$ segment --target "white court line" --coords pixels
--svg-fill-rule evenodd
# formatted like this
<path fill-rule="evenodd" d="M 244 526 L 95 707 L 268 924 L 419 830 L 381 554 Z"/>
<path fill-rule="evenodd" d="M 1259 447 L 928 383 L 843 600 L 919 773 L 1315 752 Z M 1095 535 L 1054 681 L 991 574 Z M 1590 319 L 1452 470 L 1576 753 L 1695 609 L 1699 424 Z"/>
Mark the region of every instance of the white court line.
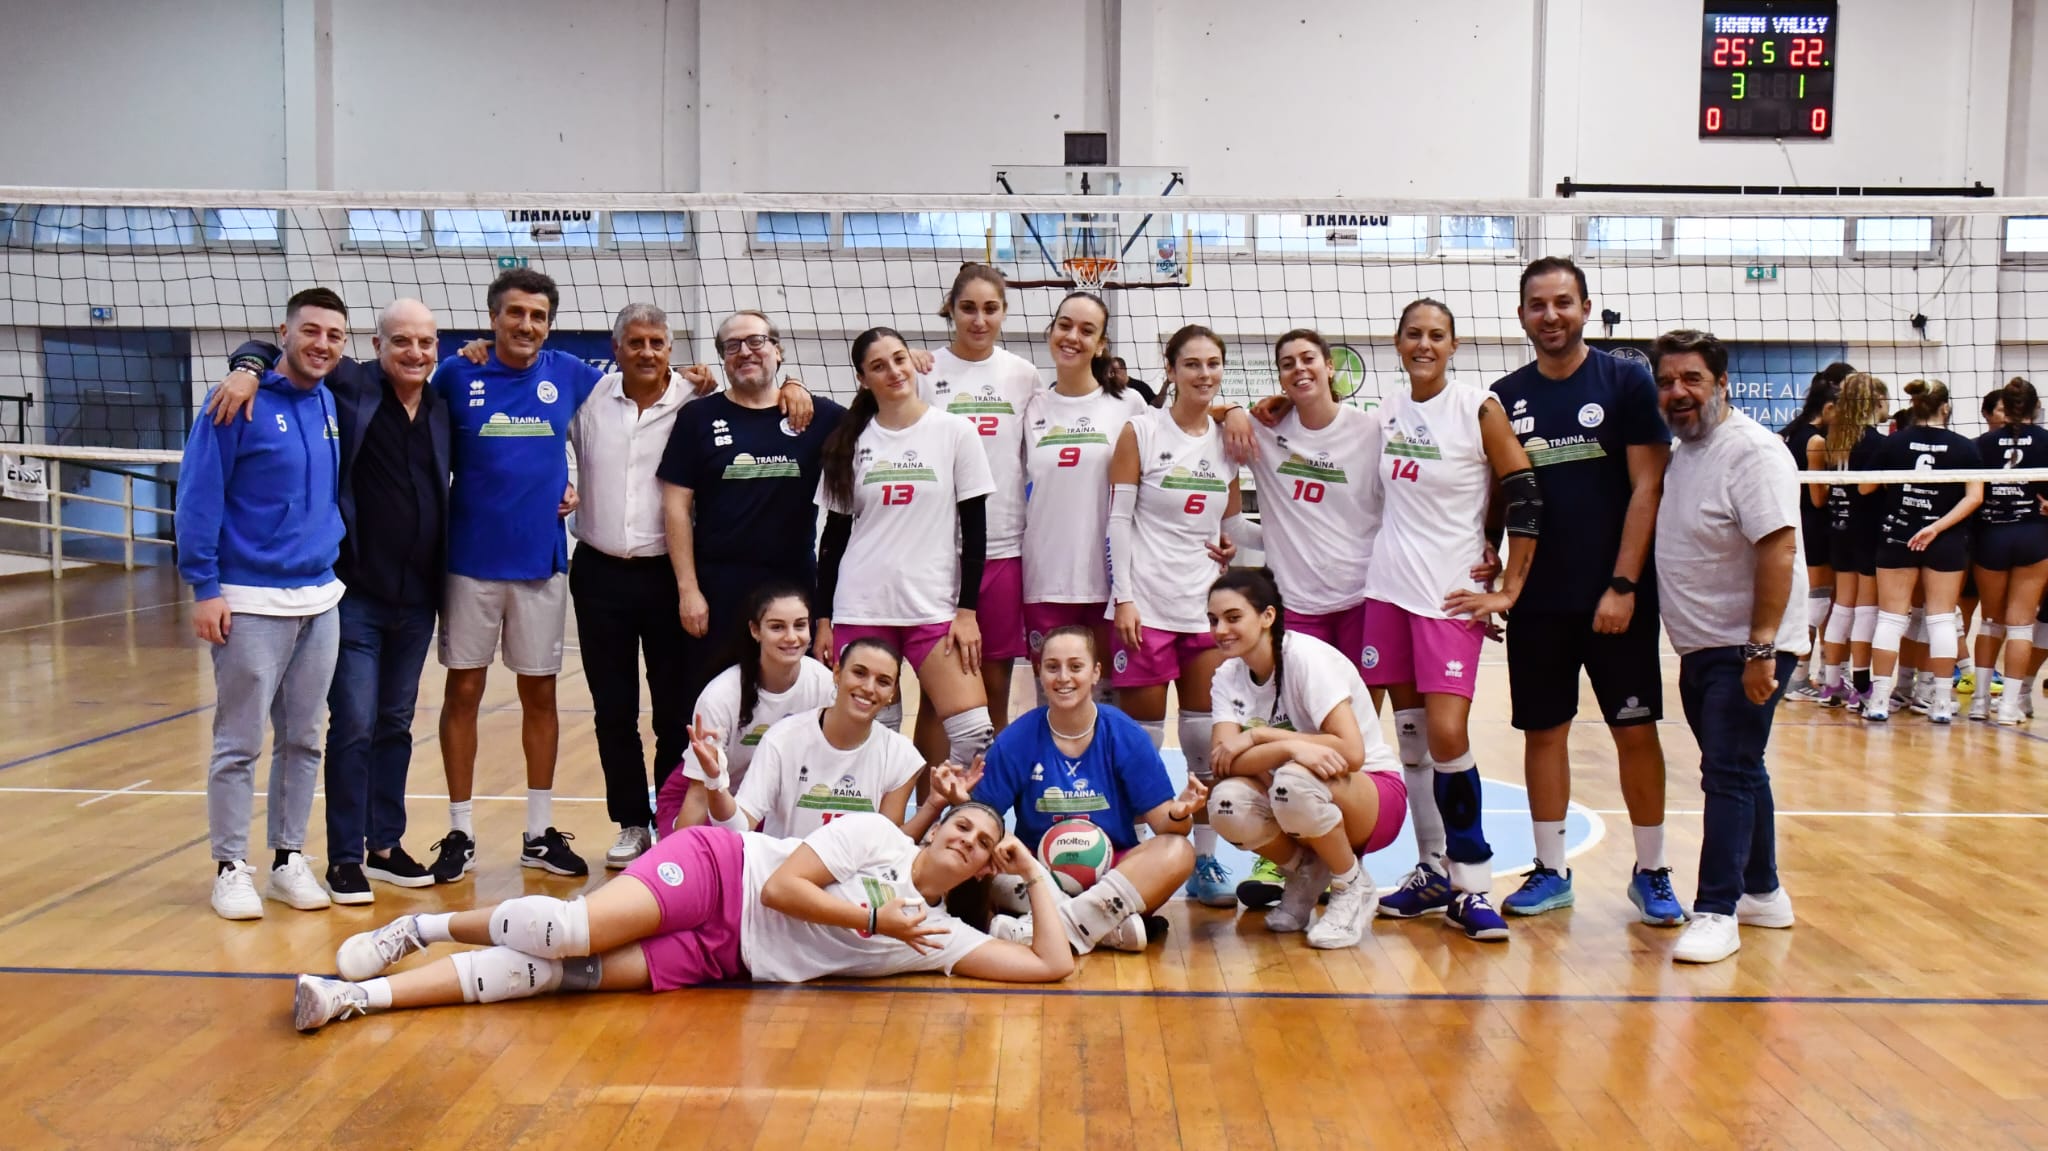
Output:
<path fill-rule="evenodd" d="M 1886 811 L 1845 810 L 1797 810 L 1779 809 L 1776 814 L 1782 816 L 1833 818 L 1892 818 L 2048 820 L 2048 812 Z M 0 794 L 75 794 L 106 798 L 116 795 L 174 797 L 205 797 L 205 790 L 163 789 L 142 790 L 143 781 L 115 791 L 93 788 L 35 787 L 0 786 Z M 555 795 L 554 802 L 596 804 L 608 802 L 604 797 Z M 525 802 L 525 795 L 473 795 L 475 801 Z M 1627 809 L 1600 809 L 1580 808 L 1576 809 L 1595 816 L 1627 816 Z M 1526 808 L 1484 809 L 1483 815 L 1527 816 Z M 447 802 L 446 794 L 407 793 L 407 800 Z M 1699 817 L 1704 813 L 1699 809 L 1667 809 L 1665 815 Z"/>
<path fill-rule="evenodd" d="M 131 615 L 163 608 L 177 606 L 186 601 L 180 600 L 133 608 L 78 617 L 69 617 L 6 629 L 0 629 L 0 635 L 4 635 L 80 622 Z"/>
<path fill-rule="evenodd" d="M 147 779 L 142 779 L 123 788 L 104 792 L 81 802 L 75 806 L 82 807 L 92 805 L 112 796 L 134 792 L 151 781 Z"/>

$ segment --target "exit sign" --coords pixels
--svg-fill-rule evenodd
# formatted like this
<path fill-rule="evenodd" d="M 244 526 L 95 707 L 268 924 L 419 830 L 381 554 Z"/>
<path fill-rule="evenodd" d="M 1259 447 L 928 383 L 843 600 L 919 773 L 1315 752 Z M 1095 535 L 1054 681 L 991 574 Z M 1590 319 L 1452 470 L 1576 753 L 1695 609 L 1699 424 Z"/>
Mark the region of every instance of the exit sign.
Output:
<path fill-rule="evenodd" d="M 1750 281 L 1776 281 L 1779 277 L 1779 266 L 1747 266 L 1746 271 L 1746 279 Z"/>

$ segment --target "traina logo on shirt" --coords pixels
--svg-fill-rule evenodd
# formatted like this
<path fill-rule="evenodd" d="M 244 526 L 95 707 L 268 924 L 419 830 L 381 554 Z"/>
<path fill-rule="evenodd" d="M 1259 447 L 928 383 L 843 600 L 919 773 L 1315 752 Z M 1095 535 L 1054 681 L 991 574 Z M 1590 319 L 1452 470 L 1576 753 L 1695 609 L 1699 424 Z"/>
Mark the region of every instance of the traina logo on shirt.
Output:
<path fill-rule="evenodd" d="M 508 437 L 517 438 L 540 437 L 553 437 L 555 433 L 550 421 L 543 417 L 522 416 L 515 417 L 502 412 L 492 414 L 478 430 L 479 437 Z"/>
<path fill-rule="evenodd" d="M 1305 457 L 1298 452 L 1291 452 L 1287 459 L 1276 468 L 1277 474 L 1308 479 L 1325 483 L 1348 484 L 1348 476 L 1344 469 L 1329 458 L 1328 453 L 1318 452 L 1314 458 Z"/>
<path fill-rule="evenodd" d="M 769 727 L 769 724 L 756 724 L 753 728 L 744 734 L 740 741 L 741 746 L 753 747 L 758 746 Z"/>
<path fill-rule="evenodd" d="M 1418 426 L 1409 433 L 1390 425 L 1383 451 L 1386 455 L 1413 459 L 1436 460 L 1442 459 L 1441 449 L 1435 444 L 1426 426 Z"/>
<path fill-rule="evenodd" d="M 796 808 L 840 812 L 867 812 L 875 810 L 873 802 L 861 792 L 853 775 L 842 776 L 835 784 L 816 784 L 797 799 Z"/>
<path fill-rule="evenodd" d="M 1072 790 L 1063 789 L 1056 785 L 1046 788 L 1039 796 L 1035 805 L 1038 811 L 1049 814 L 1081 813 L 1107 810 L 1110 806 L 1107 798 L 1094 792 L 1084 780 L 1074 780 Z"/>
<path fill-rule="evenodd" d="M 1167 490 L 1218 493 L 1225 493 L 1228 489 L 1227 482 L 1216 476 L 1208 460 L 1199 460 L 1193 469 L 1183 466 L 1176 466 L 1170 470 L 1160 483 L 1161 488 Z"/>
<path fill-rule="evenodd" d="M 921 462 L 915 450 L 907 450 L 896 460 L 878 459 L 870 465 L 863 478 L 863 485 L 895 483 L 936 482 L 937 478 L 935 470 Z"/>
<path fill-rule="evenodd" d="M 1039 446 L 1057 446 L 1091 444 L 1106 444 L 1110 442 L 1106 434 L 1094 427 L 1090 418 L 1083 416 L 1076 419 L 1072 427 L 1059 424 L 1050 425 L 1038 442 Z M 1041 416 L 1035 426 L 1044 427 L 1046 422 Z"/>
<path fill-rule="evenodd" d="M 1532 435 L 1522 442 L 1534 468 L 1576 461 L 1606 458 L 1606 452 L 1597 439 L 1575 434 L 1556 442 Z"/>
<path fill-rule="evenodd" d="M 993 384 L 984 384 L 978 393 L 964 393 L 952 397 L 947 406 L 949 412 L 963 416 L 982 415 L 1015 415 L 1015 408 L 1010 402 L 1001 398 Z M 944 392 L 951 385 L 941 381 L 934 386 L 937 391 Z"/>
<path fill-rule="evenodd" d="M 737 454 L 721 473 L 721 478 L 727 480 L 753 480 L 783 478 L 800 478 L 800 469 L 798 463 L 789 457 L 780 455 L 759 457 L 743 452 Z"/>

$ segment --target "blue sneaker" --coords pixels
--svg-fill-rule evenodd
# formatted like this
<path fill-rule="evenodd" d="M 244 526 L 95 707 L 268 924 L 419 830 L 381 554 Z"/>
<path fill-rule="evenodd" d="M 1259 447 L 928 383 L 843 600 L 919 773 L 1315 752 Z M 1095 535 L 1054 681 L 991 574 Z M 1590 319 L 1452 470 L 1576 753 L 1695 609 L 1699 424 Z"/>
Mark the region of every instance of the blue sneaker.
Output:
<path fill-rule="evenodd" d="M 1628 891 L 1629 898 L 1639 911 L 1643 922 L 1655 926 L 1679 926 L 1688 920 L 1687 909 L 1676 899 L 1671 883 L 1669 867 L 1647 871 L 1635 870 Z"/>
<path fill-rule="evenodd" d="M 1450 905 L 1452 893 L 1448 878 L 1427 864 L 1419 862 L 1394 892 L 1380 899 L 1378 905 L 1380 914 L 1404 919 L 1444 910 Z"/>
<path fill-rule="evenodd" d="M 1185 888 L 1186 894 L 1204 906 L 1224 908 L 1236 907 L 1238 900 L 1233 880 L 1227 868 L 1214 855 L 1199 855 L 1196 860 L 1194 870 Z"/>
<path fill-rule="evenodd" d="M 1556 909 L 1573 906 L 1575 900 L 1569 868 L 1562 874 L 1538 863 L 1517 891 L 1508 896 L 1503 902 L 1503 908 L 1510 913 L 1532 916 Z"/>
<path fill-rule="evenodd" d="M 1506 941 L 1509 937 L 1509 929 L 1505 920 L 1493 909 L 1486 895 L 1478 893 L 1458 892 L 1452 897 L 1445 911 L 1447 922 L 1462 929 L 1468 938 L 1480 941 Z"/>

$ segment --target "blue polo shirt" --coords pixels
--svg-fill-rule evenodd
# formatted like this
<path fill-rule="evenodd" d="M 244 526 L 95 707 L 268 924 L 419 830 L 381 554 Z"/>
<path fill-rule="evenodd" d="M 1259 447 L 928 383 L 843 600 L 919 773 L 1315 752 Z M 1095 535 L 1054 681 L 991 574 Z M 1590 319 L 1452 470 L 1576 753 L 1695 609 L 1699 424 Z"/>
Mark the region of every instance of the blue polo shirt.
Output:
<path fill-rule="evenodd" d="M 1540 540 L 1516 610 L 1540 613 L 1591 613 L 1613 577 L 1632 489 L 1626 451 L 1631 445 L 1668 444 L 1672 437 L 1659 412 L 1655 382 L 1646 366 L 1591 348 L 1585 360 L 1569 378 L 1554 381 L 1542 375 L 1533 361 L 1492 386 L 1538 477 L 1543 499 Z M 1636 605 L 1655 610 L 1654 562 L 1645 560 Z"/>
<path fill-rule="evenodd" d="M 575 412 L 593 391 L 602 373 L 572 354 L 543 349 L 532 365 L 520 371 L 506 366 L 494 354 L 481 366 L 454 355 L 441 362 L 430 382 L 449 405 L 453 476 L 448 505 L 447 567 L 451 573 L 486 580 L 536 580 L 567 569 L 566 535 L 557 510 L 568 482 L 567 432 Z"/>
<path fill-rule="evenodd" d="M 1176 794 L 1160 756 L 1143 729 L 1117 708 L 1101 705 L 1094 739 L 1078 760 L 1062 755 L 1052 736 L 1046 708 L 1038 708 L 1012 722 L 985 752 L 983 777 L 973 790 L 973 798 L 1001 810 L 1014 812 L 1016 835 L 1033 852 L 1054 823 L 1080 817 L 1096 823 L 1119 851 L 1137 846 L 1135 822 L 1150 810 L 1173 799 Z"/>

